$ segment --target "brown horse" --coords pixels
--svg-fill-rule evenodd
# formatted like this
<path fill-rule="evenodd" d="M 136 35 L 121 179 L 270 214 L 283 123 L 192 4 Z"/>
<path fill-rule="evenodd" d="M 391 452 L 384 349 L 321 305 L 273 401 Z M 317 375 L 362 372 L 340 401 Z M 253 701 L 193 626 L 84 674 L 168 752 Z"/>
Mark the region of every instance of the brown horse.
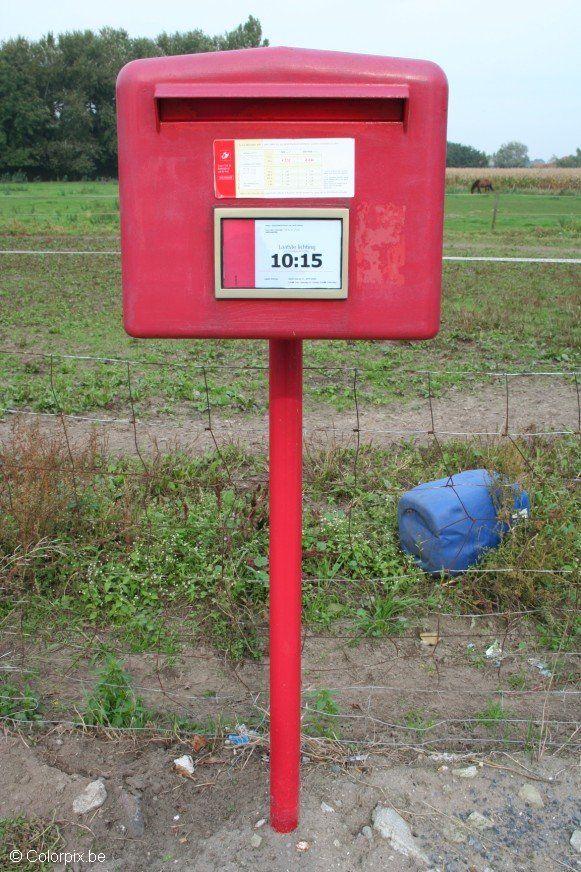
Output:
<path fill-rule="evenodd" d="M 491 180 L 488 178 L 477 178 L 473 183 L 471 187 L 471 193 L 485 191 L 493 191 L 494 189 Z"/>

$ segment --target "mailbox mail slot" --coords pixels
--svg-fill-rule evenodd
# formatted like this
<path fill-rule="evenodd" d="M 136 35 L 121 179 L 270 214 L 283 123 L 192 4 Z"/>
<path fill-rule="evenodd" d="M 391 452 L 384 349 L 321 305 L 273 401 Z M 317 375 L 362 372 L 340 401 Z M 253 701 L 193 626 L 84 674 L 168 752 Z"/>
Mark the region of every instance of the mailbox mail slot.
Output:
<path fill-rule="evenodd" d="M 210 121 L 253 121 L 278 122 L 282 120 L 301 121 L 324 120 L 328 122 L 343 121 L 404 122 L 409 92 L 407 85 L 387 85 L 375 84 L 347 85 L 338 90 L 336 85 L 310 84 L 296 87 L 290 97 L 287 88 L 273 83 L 259 83 L 251 85 L 231 85 L 227 90 L 214 84 L 192 83 L 188 85 L 180 84 L 161 85 L 155 88 L 156 108 L 159 123 Z"/>
<path fill-rule="evenodd" d="M 446 78 L 438 66 L 428 62 L 287 48 L 259 49 L 146 59 L 129 63 L 120 73 L 117 86 L 124 321 L 131 335 L 147 337 L 315 338 L 428 338 L 439 330 L 447 91 Z M 274 238 L 287 249 L 271 249 Z M 276 209 L 299 211 L 276 216 Z"/>

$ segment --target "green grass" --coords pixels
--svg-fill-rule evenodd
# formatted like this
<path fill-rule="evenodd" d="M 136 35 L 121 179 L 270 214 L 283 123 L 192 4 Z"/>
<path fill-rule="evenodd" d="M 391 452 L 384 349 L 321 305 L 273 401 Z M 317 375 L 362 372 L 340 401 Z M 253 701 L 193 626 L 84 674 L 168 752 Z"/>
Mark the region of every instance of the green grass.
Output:
<path fill-rule="evenodd" d="M 138 414 L 201 413 L 207 405 L 202 366 L 207 367 L 210 403 L 219 410 L 251 412 L 266 405 L 267 343 L 258 341 L 135 340 L 125 335 L 121 322 L 119 265 L 104 258 L 48 258 L 8 256 L 2 257 L 0 348 L 16 354 L 0 353 L 0 406 L 26 408 L 38 411 L 82 413 L 93 410 L 128 413 L 129 395 L 126 365 L 59 359 L 59 353 L 128 358 L 138 362 L 132 369 L 132 391 Z M 459 370 L 466 371 L 541 368 L 573 369 L 579 359 L 579 270 L 578 266 L 462 264 L 445 265 L 442 328 L 437 338 L 428 342 L 307 342 L 305 349 L 305 373 L 306 402 L 341 409 L 353 406 L 353 369 L 358 371 L 358 397 L 364 405 L 383 405 L 406 397 L 419 398 L 427 396 L 427 377 L 406 370 Z M 436 391 L 466 382 L 461 374 L 434 377 L 432 387 Z M 52 382 L 50 361 L 34 354 L 53 353 Z"/>
<path fill-rule="evenodd" d="M 562 255 L 555 251 L 555 256 L 576 256 L 581 241 L 581 198 L 580 194 L 528 193 L 507 193 L 472 195 L 467 191 L 446 194 L 445 234 L 445 253 L 468 253 L 471 246 L 474 254 L 493 253 L 519 254 L 518 249 L 524 246 L 548 248 L 553 247 L 566 249 Z M 498 207 L 494 230 L 492 226 L 495 203 Z M 535 256 L 535 251 L 521 251 L 521 256 Z M 537 251 L 536 256 L 551 256 L 550 251 Z"/>
<path fill-rule="evenodd" d="M 32 183 L 0 183 L 0 231 L 18 236 L 22 234 L 44 232 L 71 234 L 80 233 L 109 234 L 118 232 L 119 216 L 118 186 L 116 182 L 101 183 L 97 182 L 36 182 Z"/>
<path fill-rule="evenodd" d="M 39 716 L 38 712 L 39 706 L 39 699 L 28 684 L 19 686 L 11 682 L 0 682 L 0 719 L 18 723 L 23 723 L 36 720 Z"/>
<path fill-rule="evenodd" d="M 235 487 L 215 454 L 193 456 L 177 453 L 157 458 L 146 474 L 134 458 L 114 459 L 97 449 L 76 457 L 76 481 L 57 467 L 65 464 L 66 446 L 56 448 L 35 430 L 17 433 L 14 442 L 3 451 L 6 487 L 0 492 L 0 558 L 7 558 L 0 582 L 6 589 L 1 605 L 5 616 L 20 615 L 27 633 L 67 637 L 85 624 L 115 627 L 117 637 L 132 651 L 156 650 L 173 658 L 184 642 L 207 640 L 233 657 L 262 657 L 265 640 L 268 590 L 268 505 L 264 483 L 266 458 L 229 448 L 225 454 Z M 424 610 L 438 606 L 489 611 L 513 607 L 537 609 L 536 623 L 564 649 L 571 647 L 578 628 L 563 614 L 575 592 L 575 574 L 559 574 L 561 567 L 577 567 L 579 507 L 569 484 L 579 463 L 579 445 L 573 438 L 552 442 L 533 440 L 520 444 L 448 443 L 443 456 L 436 445 L 403 444 L 384 450 L 363 447 L 359 454 L 357 483 L 353 476 L 354 451 L 342 448 L 310 455 L 306 461 L 303 554 L 305 623 L 327 631 L 340 628 L 356 638 L 396 635 L 409 628 Z M 457 470 L 483 466 L 504 473 L 528 487 L 533 503 L 533 515 L 487 557 L 482 567 L 511 567 L 511 572 L 479 573 L 443 582 L 425 576 L 400 550 L 396 526 L 396 502 L 403 491 L 421 481 L 441 477 L 448 466 Z M 103 469 L 103 474 L 84 476 L 83 469 Z M 555 569 L 554 576 L 534 570 Z"/>
<path fill-rule="evenodd" d="M 0 231 L 17 236 L 40 232 L 68 234 L 87 233 L 94 235 L 111 235 L 118 231 L 119 200 L 117 182 L 74 182 L 0 183 Z M 500 195 L 495 238 L 502 241 L 503 234 L 513 231 L 534 232 L 540 230 L 551 231 L 547 236 L 579 238 L 581 230 L 581 196 L 573 193 L 502 191 Z M 450 190 L 446 198 L 446 241 L 452 242 L 455 234 L 473 233 L 477 239 L 490 228 L 495 195 L 472 195 L 466 190 Z"/>
<path fill-rule="evenodd" d="M 121 322 L 121 283 L 118 257 L 47 257 L 2 255 L 0 349 L 16 352 L 13 356 L 0 353 L 0 407 L 77 413 L 104 411 L 127 414 L 129 392 L 125 365 L 58 359 L 59 353 L 128 358 L 140 363 L 132 371 L 132 392 L 138 414 L 202 414 L 208 400 L 201 366 L 207 367 L 210 404 L 215 408 L 252 413 L 266 406 L 266 341 L 133 340 L 124 334 Z M 358 398 L 364 406 L 427 396 L 427 377 L 407 370 L 483 370 L 535 368 L 573 368 L 579 363 L 579 269 L 575 266 L 445 263 L 442 326 L 439 336 L 430 342 L 309 342 L 305 344 L 306 382 L 306 402 L 341 409 L 353 406 L 353 368 L 358 370 Z M 4 248 L 118 248 L 117 214 L 117 189 L 116 183 L 0 184 L 0 231 Z M 574 255 L 579 245 L 581 196 L 532 193 L 501 193 L 496 231 L 489 229 L 494 197 L 464 193 L 448 193 L 445 237 L 448 251 L 480 254 L 540 245 L 558 254 Z M 462 374 L 448 374 L 432 379 L 433 391 L 467 384 Z M 40 352 L 57 354 L 51 368 L 46 358 L 29 356 Z M 91 235 L 88 240 L 73 238 L 80 233 Z"/>
<path fill-rule="evenodd" d="M 38 820 L 30 820 L 23 816 L 12 818 L 0 818 L 0 869 L 6 872 L 11 869 L 17 869 L 21 872 L 48 872 L 55 867 L 51 861 L 42 862 L 37 859 L 38 855 L 44 855 L 50 852 L 59 852 L 65 850 L 65 843 L 58 827 L 53 823 L 48 823 Z M 20 852 L 24 858 L 18 862 L 11 858 L 12 852 Z M 27 859 L 27 852 L 31 859 Z"/>
<path fill-rule="evenodd" d="M 123 729 L 144 727 L 147 722 L 148 713 L 141 698 L 134 692 L 130 676 L 125 672 L 121 664 L 114 657 L 108 656 L 97 678 L 95 685 L 86 700 L 83 716 L 86 723 L 92 725 Z"/>

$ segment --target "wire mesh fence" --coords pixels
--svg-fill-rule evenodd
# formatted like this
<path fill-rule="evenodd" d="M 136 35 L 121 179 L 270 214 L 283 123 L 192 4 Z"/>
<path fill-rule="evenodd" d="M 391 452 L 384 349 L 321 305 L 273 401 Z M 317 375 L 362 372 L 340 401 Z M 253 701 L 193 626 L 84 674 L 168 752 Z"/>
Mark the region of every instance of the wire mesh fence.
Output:
<path fill-rule="evenodd" d="M 352 749 L 421 748 L 579 750 L 578 555 L 574 548 L 581 412 L 578 372 L 466 372 L 465 395 L 446 393 L 445 371 L 393 374 L 412 385 L 416 394 L 393 407 L 371 408 L 358 369 L 309 367 L 305 379 L 333 381 L 349 400 L 343 413 L 307 409 L 305 440 L 305 497 L 303 679 L 303 732 Z M 124 663 L 137 695 L 153 716 L 138 729 L 172 733 L 185 730 L 211 735 L 245 722 L 264 738 L 268 720 L 267 664 L 267 422 L 260 402 L 243 412 L 214 402 L 217 387 L 228 383 L 233 367 L 1 350 L 25 366 L 36 360 L 46 409 L 7 404 L 0 413 L 0 510 L 4 518 L 1 555 L 0 688 L 0 714 L 7 722 L 90 727 L 85 708 L 96 686 L 121 691 L 102 671 L 109 657 Z M 531 516 L 508 531 L 499 548 L 468 569 L 429 577 L 399 551 L 395 527 L 396 502 L 406 488 L 434 479 L 457 496 L 468 538 L 484 519 L 471 515 L 455 485 L 455 475 L 475 463 L 511 484 L 499 489 L 510 496 L 514 481 L 531 495 Z M 140 370 L 154 368 L 194 374 L 197 397 L 177 414 L 150 414 L 138 381 Z M 70 409 L 77 366 L 114 369 L 118 393 L 114 408 Z M 266 389 L 266 368 L 239 364 L 238 369 Z M 534 381 L 536 405 L 516 388 Z M 62 361 L 70 365 L 71 389 L 63 390 Z M 486 408 L 478 404 L 483 382 L 491 386 Z M 558 416 L 551 403 L 558 394 Z"/>

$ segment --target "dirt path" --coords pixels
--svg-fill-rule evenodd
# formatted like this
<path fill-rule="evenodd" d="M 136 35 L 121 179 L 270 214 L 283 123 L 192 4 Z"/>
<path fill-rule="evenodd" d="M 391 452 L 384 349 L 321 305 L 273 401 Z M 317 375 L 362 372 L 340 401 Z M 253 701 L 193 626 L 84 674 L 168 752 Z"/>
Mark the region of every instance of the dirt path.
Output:
<path fill-rule="evenodd" d="M 134 428 L 128 417 L 120 419 L 105 414 L 87 415 L 85 419 L 66 418 L 67 434 L 72 444 L 81 444 L 91 431 L 105 439 L 110 452 L 121 454 L 136 452 L 136 434 L 139 450 L 145 453 L 171 451 L 179 448 L 202 452 L 215 447 L 214 438 L 208 428 L 208 417 L 198 412 L 195 418 L 152 418 L 140 420 Z M 579 397 L 574 380 L 550 376 L 520 376 L 509 378 L 508 431 L 511 435 L 538 433 L 579 432 Z M 504 378 L 491 378 L 482 384 L 475 384 L 471 390 L 453 388 L 433 400 L 434 430 L 445 441 L 460 436 L 501 436 L 507 423 L 506 384 Z M 382 446 L 404 438 L 427 438 L 432 426 L 429 400 L 415 400 L 410 403 L 378 407 L 362 406 L 358 412 L 361 442 Z M 355 444 L 357 421 L 355 409 L 340 413 L 330 408 L 321 407 L 304 411 L 304 442 L 311 446 L 335 444 Z M 252 418 L 242 415 L 223 416 L 212 413 L 213 433 L 219 445 L 234 443 L 253 450 L 266 449 L 269 423 L 265 413 Z M 63 422 L 56 416 L 40 416 L 42 429 L 48 433 L 63 434 Z M 9 437 L 14 416 L 6 416 L 0 424 L 0 443 Z"/>

